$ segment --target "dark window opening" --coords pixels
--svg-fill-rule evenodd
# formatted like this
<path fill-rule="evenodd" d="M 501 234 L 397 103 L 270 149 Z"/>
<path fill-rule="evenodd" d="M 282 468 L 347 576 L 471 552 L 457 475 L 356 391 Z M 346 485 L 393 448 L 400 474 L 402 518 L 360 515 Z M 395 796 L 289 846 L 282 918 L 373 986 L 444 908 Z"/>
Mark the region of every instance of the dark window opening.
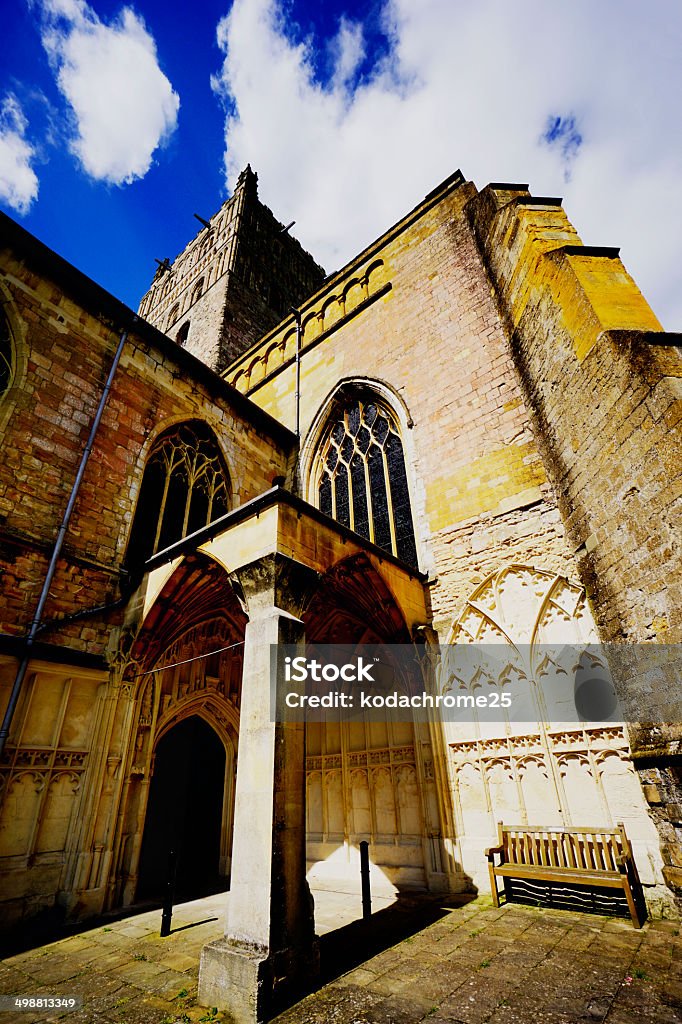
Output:
<path fill-rule="evenodd" d="M 127 559 L 128 566 L 138 568 L 153 555 L 225 514 L 229 506 L 228 481 L 216 441 L 209 427 L 197 420 L 173 427 L 158 438 L 147 461 L 130 537 Z"/>
<path fill-rule="evenodd" d="M 205 279 L 201 278 L 194 288 L 192 294 L 191 301 L 190 305 L 193 305 L 201 296 L 203 292 L 204 284 L 204 280 Z"/>
<path fill-rule="evenodd" d="M 353 399 L 347 402 L 342 412 L 336 415 L 325 433 L 320 450 L 317 489 L 319 507 L 323 512 L 380 547 L 397 555 L 403 561 L 416 569 L 418 563 L 403 446 L 395 418 L 390 410 L 375 400 Z"/>
<path fill-rule="evenodd" d="M 179 329 L 176 336 L 176 341 L 181 347 L 185 345 L 188 337 L 190 326 L 190 322 L 186 321 Z"/>

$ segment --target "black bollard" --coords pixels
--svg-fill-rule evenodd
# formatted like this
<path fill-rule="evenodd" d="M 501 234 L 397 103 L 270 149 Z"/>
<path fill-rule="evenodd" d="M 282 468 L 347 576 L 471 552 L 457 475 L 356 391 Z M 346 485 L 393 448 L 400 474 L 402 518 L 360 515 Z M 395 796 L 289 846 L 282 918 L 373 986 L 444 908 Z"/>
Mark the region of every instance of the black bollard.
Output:
<path fill-rule="evenodd" d="M 171 931 L 171 924 L 173 909 L 177 863 L 177 855 L 175 850 L 171 850 L 169 854 L 168 865 L 167 879 L 162 912 L 162 919 L 161 924 L 160 937 L 167 937 Z"/>
<path fill-rule="evenodd" d="M 360 841 L 360 851 L 361 889 L 362 895 L 362 899 L 363 919 L 369 919 L 371 915 L 370 869 L 369 868 L 369 843 L 366 841 Z"/>

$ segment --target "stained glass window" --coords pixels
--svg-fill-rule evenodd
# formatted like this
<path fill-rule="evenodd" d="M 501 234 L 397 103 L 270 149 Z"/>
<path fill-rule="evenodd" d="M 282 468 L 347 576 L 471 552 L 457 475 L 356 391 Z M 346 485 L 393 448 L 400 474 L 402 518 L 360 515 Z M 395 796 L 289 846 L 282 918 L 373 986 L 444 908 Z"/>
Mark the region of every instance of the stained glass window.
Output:
<path fill-rule="evenodd" d="M 156 441 L 147 462 L 132 528 L 127 560 L 130 566 L 139 566 L 156 552 L 187 536 L 228 512 L 228 480 L 216 442 L 210 428 L 197 420 L 180 424 L 163 433 Z"/>
<path fill-rule="evenodd" d="M 317 494 L 319 507 L 323 512 L 385 550 L 390 551 L 412 567 L 417 567 L 417 556 L 403 446 L 396 421 L 392 413 L 378 401 L 353 398 L 333 420 L 325 432 L 318 459 Z"/>

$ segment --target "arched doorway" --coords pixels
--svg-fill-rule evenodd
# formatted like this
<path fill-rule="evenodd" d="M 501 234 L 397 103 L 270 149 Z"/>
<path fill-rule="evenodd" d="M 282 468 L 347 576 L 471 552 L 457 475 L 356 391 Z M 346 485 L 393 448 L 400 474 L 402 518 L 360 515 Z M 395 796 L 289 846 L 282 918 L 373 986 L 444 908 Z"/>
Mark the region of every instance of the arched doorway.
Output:
<path fill-rule="evenodd" d="M 373 892 L 380 894 L 398 891 L 446 888 L 442 860 L 438 795 L 433 770 L 433 751 L 428 726 L 388 712 L 384 720 L 329 718 L 325 722 L 309 721 L 306 726 L 307 838 L 308 879 L 313 887 L 352 891 L 359 883 L 359 843 L 369 841 Z M 307 642 L 311 645 L 379 645 L 389 651 L 394 644 L 412 648 L 411 638 L 397 601 L 375 565 L 363 554 L 347 557 L 323 575 L 304 614 Z"/>
<path fill-rule="evenodd" d="M 156 748 L 141 851 L 137 895 L 139 899 L 162 899 L 167 875 L 170 849 L 177 852 L 176 898 L 181 901 L 197 898 L 227 887 L 227 881 L 220 872 L 221 836 L 224 824 L 226 754 L 223 744 L 213 729 L 201 717 L 193 716 L 180 722 L 161 737 Z"/>
<path fill-rule="evenodd" d="M 164 768 L 166 743 L 178 742 L 178 759 L 188 745 L 191 762 L 199 776 L 218 780 L 223 801 L 218 882 L 215 866 L 204 866 L 209 875 L 203 890 L 219 885 L 224 889 L 231 869 L 233 803 L 236 769 L 244 634 L 246 619 L 224 569 L 211 559 L 196 553 L 187 557 L 166 581 L 148 611 L 127 658 L 123 679 L 134 699 L 133 722 L 129 730 L 126 757 L 128 779 L 122 794 L 121 823 L 113 853 L 115 868 L 109 905 L 113 907 L 160 896 L 159 876 L 166 879 L 168 850 L 167 817 L 154 809 L 157 804 L 164 806 Z M 194 716 L 199 716 L 208 735 L 205 752 L 200 741 L 181 743 L 182 732 L 175 732 Z M 183 894 L 196 895 L 202 886 L 197 882 L 188 883 L 181 866 L 180 878 Z M 211 762 L 202 763 L 218 742 L 220 770 Z M 150 824 L 158 812 L 161 840 L 154 841 Z M 196 832 L 197 844 L 206 845 L 206 826 L 202 822 Z M 206 815 L 206 822 L 215 820 L 215 810 Z M 198 792 L 204 783 L 192 783 Z"/>

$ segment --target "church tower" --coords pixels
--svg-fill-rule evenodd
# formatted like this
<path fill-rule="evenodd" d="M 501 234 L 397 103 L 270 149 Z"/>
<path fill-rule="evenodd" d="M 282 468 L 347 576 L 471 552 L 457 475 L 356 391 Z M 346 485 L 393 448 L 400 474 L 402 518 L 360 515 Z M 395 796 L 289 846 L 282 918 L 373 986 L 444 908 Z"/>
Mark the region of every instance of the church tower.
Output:
<path fill-rule="evenodd" d="M 258 199 L 257 176 L 248 165 L 239 177 L 233 194 L 172 263 L 165 262 L 159 266 L 150 288 L 141 301 L 138 312 L 145 319 L 219 373 L 287 314 L 291 306 L 297 306 L 321 286 L 326 273 Z"/>

